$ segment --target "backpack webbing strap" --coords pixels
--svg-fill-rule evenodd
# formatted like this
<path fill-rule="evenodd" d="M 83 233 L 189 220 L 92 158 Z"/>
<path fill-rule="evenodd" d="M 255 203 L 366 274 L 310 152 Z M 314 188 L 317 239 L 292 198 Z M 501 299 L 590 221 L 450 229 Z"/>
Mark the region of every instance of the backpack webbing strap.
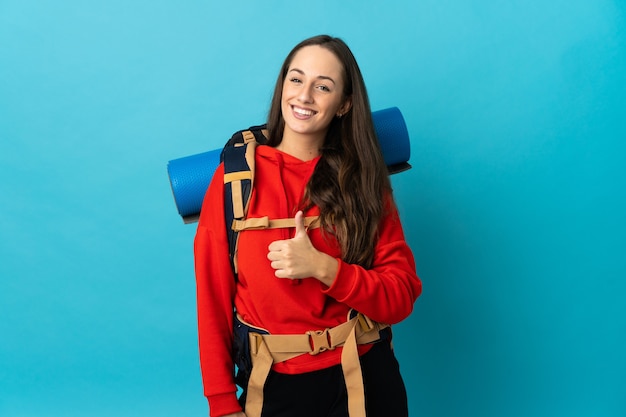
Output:
<path fill-rule="evenodd" d="M 280 228 L 295 228 L 296 226 L 294 218 L 279 219 L 271 219 L 267 216 L 259 218 L 250 218 L 243 220 L 233 220 L 232 229 L 237 232 L 244 230 L 256 230 Z M 304 218 L 304 226 L 308 229 L 319 228 L 320 224 L 318 220 L 320 216 L 310 216 Z"/>
<path fill-rule="evenodd" d="M 254 134 L 250 130 L 242 132 L 242 137 L 243 143 L 234 145 L 231 152 L 239 154 L 237 156 L 241 158 L 240 162 L 233 168 L 237 167 L 241 169 L 233 172 L 225 172 L 224 177 L 224 183 L 231 185 L 231 194 L 234 218 L 243 218 L 245 214 L 245 210 L 250 191 L 253 186 L 255 159 L 254 161 L 255 154 L 256 142 Z"/>
<path fill-rule="evenodd" d="M 263 144 L 267 142 L 267 131 L 263 125 L 235 133 L 223 148 L 221 158 L 224 164 L 224 215 L 225 215 L 230 258 L 232 269 L 237 275 L 237 264 L 236 259 L 238 231 L 231 229 L 232 221 L 244 219 L 247 211 L 247 207 L 253 186 L 255 162 L 255 150 L 258 143 Z"/>
<path fill-rule="evenodd" d="M 349 417 L 365 417 L 365 406 L 364 387 L 357 345 L 371 343 L 380 340 L 380 331 L 390 326 L 372 321 L 361 313 L 350 320 L 335 327 L 319 331 L 309 331 L 304 334 L 288 335 L 275 335 L 250 332 L 250 352 L 253 366 L 247 388 L 248 389 L 245 409 L 246 417 L 260 417 L 263 403 L 263 387 L 273 364 L 282 362 L 306 353 L 316 355 L 327 350 L 332 350 L 339 346 L 343 346 L 341 357 L 341 364 L 348 394 Z"/>

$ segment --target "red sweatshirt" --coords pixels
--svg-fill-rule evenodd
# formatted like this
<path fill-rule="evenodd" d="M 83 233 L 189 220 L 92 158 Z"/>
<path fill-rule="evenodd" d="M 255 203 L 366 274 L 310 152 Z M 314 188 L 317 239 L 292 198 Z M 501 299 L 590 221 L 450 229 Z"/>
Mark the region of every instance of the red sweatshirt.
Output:
<path fill-rule="evenodd" d="M 346 321 L 351 307 L 378 322 L 394 324 L 406 318 L 411 312 L 415 301 L 421 292 L 421 283 L 416 274 L 413 256 L 406 242 L 397 212 L 389 197 L 389 210 L 381 222 L 373 265 L 369 270 L 341 261 L 337 242 L 328 237 L 323 237 L 320 229 L 311 229 L 308 234 L 315 248 L 338 259 L 339 268 L 334 282 L 330 288 L 313 278 L 294 280 L 276 278 L 267 256 L 269 243 L 293 237 L 295 229 L 248 230 L 240 232 L 238 247 L 238 281 L 234 279 L 230 264 L 223 207 L 224 201 L 223 166 L 220 165 L 214 175 L 203 204 L 194 245 L 197 291 L 200 357 L 204 389 L 210 405 L 210 416 L 215 417 L 241 411 L 236 395 L 231 354 L 234 306 L 246 322 L 268 330 L 271 334 L 302 334 L 308 331 L 333 327 Z M 294 217 L 308 181 L 319 158 L 305 162 L 268 146 L 257 146 L 255 180 L 248 211 L 248 218 L 268 216 L 272 219 Z M 341 347 L 315 356 L 304 355 L 273 366 L 277 372 L 293 374 L 322 369 L 340 363 Z M 318 208 L 314 208 L 304 214 L 308 216 L 319 214 Z M 361 346 L 361 354 L 367 349 Z"/>

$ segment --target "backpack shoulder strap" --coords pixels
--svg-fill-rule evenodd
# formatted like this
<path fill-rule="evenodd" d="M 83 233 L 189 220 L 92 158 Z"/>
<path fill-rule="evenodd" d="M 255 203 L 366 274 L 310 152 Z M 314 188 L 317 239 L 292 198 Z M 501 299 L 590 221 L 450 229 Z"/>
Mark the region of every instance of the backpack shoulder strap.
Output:
<path fill-rule="evenodd" d="M 229 244 L 229 250 L 231 265 L 235 274 L 237 274 L 237 264 L 236 260 L 238 232 L 232 228 L 233 222 L 243 220 L 247 214 L 248 203 L 254 183 L 255 155 L 256 145 L 267 143 L 267 134 L 266 125 L 249 127 L 249 129 L 236 132 L 228 141 L 222 151 L 220 158 L 224 165 L 224 212 Z"/>

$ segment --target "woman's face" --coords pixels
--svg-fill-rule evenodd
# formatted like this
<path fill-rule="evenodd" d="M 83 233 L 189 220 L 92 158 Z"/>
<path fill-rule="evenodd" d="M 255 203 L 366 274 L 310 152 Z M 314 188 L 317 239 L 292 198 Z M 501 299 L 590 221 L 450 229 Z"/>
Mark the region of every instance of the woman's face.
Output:
<path fill-rule="evenodd" d="M 313 45 L 304 47 L 297 52 L 290 65 L 283 83 L 281 104 L 282 114 L 285 121 L 285 130 L 282 138 L 293 136 L 304 135 L 314 139 L 323 141 L 331 121 L 339 113 L 344 114 L 350 107 L 350 101 L 343 98 L 344 82 L 342 64 L 332 52 L 320 46 Z"/>

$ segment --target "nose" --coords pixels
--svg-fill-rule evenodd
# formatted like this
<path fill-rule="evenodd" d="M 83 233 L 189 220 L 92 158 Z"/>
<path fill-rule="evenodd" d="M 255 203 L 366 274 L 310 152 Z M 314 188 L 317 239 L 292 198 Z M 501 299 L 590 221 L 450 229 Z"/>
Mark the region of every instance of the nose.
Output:
<path fill-rule="evenodd" d="M 313 86 L 309 85 L 303 85 L 300 91 L 298 96 L 298 100 L 303 103 L 311 103 L 313 100 L 312 90 Z"/>

